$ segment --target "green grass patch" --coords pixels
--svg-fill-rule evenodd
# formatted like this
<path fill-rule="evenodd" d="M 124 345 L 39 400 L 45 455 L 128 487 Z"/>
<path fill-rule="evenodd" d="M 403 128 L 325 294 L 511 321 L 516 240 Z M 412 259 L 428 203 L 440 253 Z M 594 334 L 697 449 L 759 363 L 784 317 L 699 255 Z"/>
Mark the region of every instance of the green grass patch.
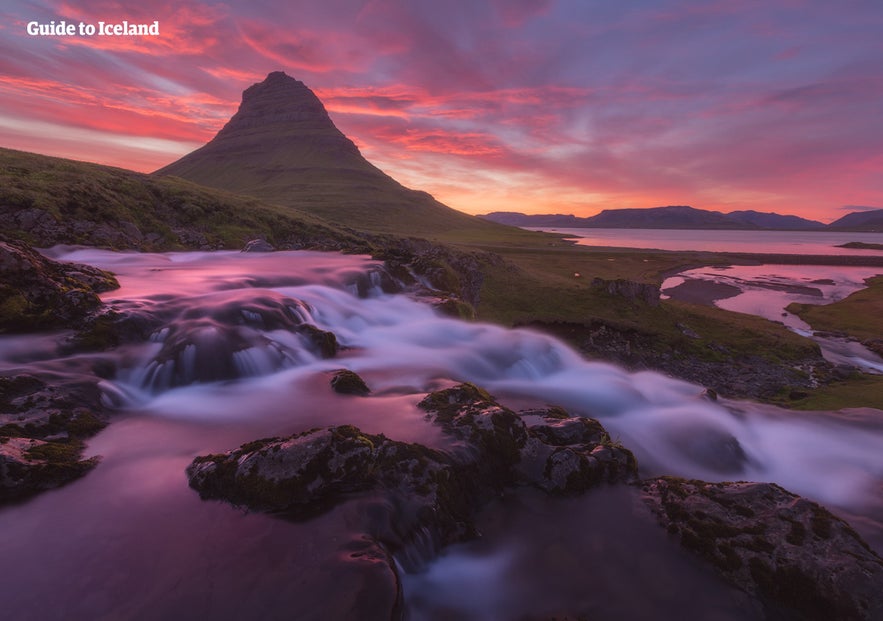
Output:
<path fill-rule="evenodd" d="M 883 376 L 875 375 L 858 374 L 854 378 L 837 382 L 809 391 L 808 395 L 804 398 L 786 403 L 790 408 L 801 410 L 835 410 L 845 408 L 851 408 L 868 407 L 883 410 Z"/>
<path fill-rule="evenodd" d="M 883 276 L 877 276 L 866 280 L 867 288 L 857 291 L 840 301 L 825 305 L 801 304 L 794 303 L 788 306 L 787 310 L 799 316 L 812 326 L 814 330 L 846 333 L 860 340 L 883 338 L 883 329 L 881 329 L 881 317 L 883 317 Z"/>

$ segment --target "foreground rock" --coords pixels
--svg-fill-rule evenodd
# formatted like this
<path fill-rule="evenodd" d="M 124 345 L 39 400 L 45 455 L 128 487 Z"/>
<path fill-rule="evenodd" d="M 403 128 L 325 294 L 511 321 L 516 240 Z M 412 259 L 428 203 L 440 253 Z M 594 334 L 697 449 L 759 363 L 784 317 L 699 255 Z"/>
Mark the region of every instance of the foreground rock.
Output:
<path fill-rule="evenodd" d="M 355 372 L 345 369 L 335 371 L 330 381 L 330 385 L 335 392 L 342 394 L 346 394 L 362 396 L 366 395 L 370 393 L 370 389 L 361 377 Z"/>
<path fill-rule="evenodd" d="M 83 475 L 98 463 L 98 458 L 82 460 L 83 440 L 95 434 L 107 424 L 107 412 L 96 382 L 67 380 L 63 378 L 42 378 L 27 374 L 0 377 L 0 503 L 21 498 L 62 485 Z"/>
<path fill-rule="evenodd" d="M 570 416 L 559 408 L 529 410 L 518 414 L 500 405 L 485 391 L 471 384 L 462 384 L 455 387 L 431 393 L 418 406 L 428 412 L 429 419 L 482 455 L 479 466 L 487 476 L 505 483 L 514 482 L 531 485 L 555 494 L 577 494 L 603 482 L 613 483 L 634 481 L 637 477 L 637 464 L 632 452 L 613 442 L 597 420 Z"/>
<path fill-rule="evenodd" d="M 725 579 L 761 600 L 771 615 L 777 618 L 824 620 L 883 619 L 883 562 L 850 526 L 816 503 L 790 493 L 775 484 L 759 483 L 710 483 L 664 477 L 643 482 L 644 498 L 661 524 L 680 539 L 681 544 L 712 564 Z"/>
<path fill-rule="evenodd" d="M 615 445 L 597 421 L 577 418 L 562 420 L 560 411 L 537 410 L 530 412 L 528 425 L 519 415 L 495 402 L 486 392 L 468 383 L 428 395 L 418 406 L 427 411 L 427 417 L 459 441 L 460 450 L 452 453 L 365 433 L 350 425 L 313 430 L 293 436 L 255 441 L 225 454 L 197 457 L 187 469 L 190 485 L 205 498 L 220 498 L 255 509 L 300 515 L 336 503 L 350 493 L 380 489 L 395 508 L 389 522 L 396 525 L 394 532 L 372 533 L 393 551 L 401 549 L 428 531 L 436 547 L 449 544 L 476 535 L 472 520 L 479 508 L 509 486 L 530 485 L 555 494 L 575 494 L 604 482 L 631 481 L 636 478 L 636 463 L 630 451 Z"/>
<path fill-rule="evenodd" d="M 29 330 L 43 328 L 72 327 L 99 308 L 101 304 L 97 294 L 120 286 L 112 274 L 90 266 L 52 261 L 21 242 L 0 239 L 0 332 Z"/>

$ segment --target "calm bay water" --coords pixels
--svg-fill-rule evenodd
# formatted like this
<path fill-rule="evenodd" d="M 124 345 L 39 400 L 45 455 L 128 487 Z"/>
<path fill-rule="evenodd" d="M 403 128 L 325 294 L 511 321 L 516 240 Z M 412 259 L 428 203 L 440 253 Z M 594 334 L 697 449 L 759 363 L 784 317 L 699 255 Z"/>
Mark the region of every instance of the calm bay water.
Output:
<path fill-rule="evenodd" d="M 883 250 L 863 250 L 840 248 L 836 246 L 850 242 L 883 244 L 883 233 L 821 232 L 777 231 L 717 230 L 628 229 L 525 227 L 532 230 L 562 233 L 575 238 L 576 243 L 582 245 L 653 249 L 680 251 L 699 251 L 814 255 L 883 255 Z"/>

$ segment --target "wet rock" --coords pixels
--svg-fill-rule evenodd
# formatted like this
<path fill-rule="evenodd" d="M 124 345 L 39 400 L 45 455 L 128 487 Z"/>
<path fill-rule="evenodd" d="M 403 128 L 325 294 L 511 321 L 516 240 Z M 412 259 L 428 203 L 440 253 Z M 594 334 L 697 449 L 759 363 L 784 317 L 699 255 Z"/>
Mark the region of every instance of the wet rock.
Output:
<path fill-rule="evenodd" d="M 46 441 L 30 438 L 0 436 L 0 503 L 16 500 L 50 489 L 56 488 L 80 477 L 96 466 L 101 458 L 95 457 L 84 460 L 79 459 L 82 452 L 82 444 L 77 442 Z"/>
<path fill-rule="evenodd" d="M 883 357 L 883 339 L 869 339 L 862 342 L 862 344 L 868 349 L 880 356 Z"/>
<path fill-rule="evenodd" d="M 597 420 L 570 416 L 560 408 L 525 411 L 517 414 L 499 404 L 484 390 L 472 384 L 467 383 L 429 394 L 418 406 L 429 413 L 429 418 L 469 446 L 479 449 L 483 456 L 480 465 L 485 475 L 500 485 L 516 483 L 531 485 L 550 493 L 567 495 L 581 493 L 599 484 L 632 481 L 637 478 L 637 463 L 631 452 L 610 440 L 609 435 Z"/>
<path fill-rule="evenodd" d="M 373 240 L 378 248 L 374 253 L 375 258 L 383 260 L 387 271 L 390 275 L 406 285 L 410 284 L 423 289 L 430 295 L 436 295 L 440 292 L 451 294 L 453 298 L 473 307 L 479 306 L 480 294 L 484 281 L 484 270 L 487 265 L 501 266 L 506 263 L 500 256 L 490 252 L 465 252 L 417 238 L 404 238 L 384 237 Z M 457 313 L 466 309 L 457 308 Z"/>
<path fill-rule="evenodd" d="M 426 411 L 429 419 L 438 424 L 448 433 L 483 452 L 486 456 L 482 463 L 498 477 L 508 477 L 510 469 L 520 458 L 520 450 L 524 447 L 528 437 L 526 426 L 518 415 L 497 403 L 486 391 L 472 384 L 466 383 L 451 388 L 431 393 L 417 405 Z"/>
<path fill-rule="evenodd" d="M 298 328 L 298 331 L 306 336 L 310 341 L 320 356 L 324 358 L 332 358 L 339 352 L 340 346 L 335 334 L 332 332 L 322 330 L 310 324 L 304 324 Z"/>
<path fill-rule="evenodd" d="M 112 274 L 86 265 L 56 262 L 45 257 L 22 242 L 0 239 L 0 327 L 0 332 L 76 326 L 102 305 L 97 294 L 119 287 Z"/>
<path fill-rule="evenodd" d="M 145 327 L 153 326 L 149 339 L 161 343 L 161 348 L 145 366 L 140 382 L 143 386 L 158 389 L 208 382 L 221 381 L 262 375 L 298 365 L 317 356 L 324 358 L 334 357 L 339 349 L 336 336 L 313 325 L 309 306 L 301 301 L 272 292 L 213 303 L 205 299 L 202 304 L 160 313 L 161 317 L 139 315 L 138 311 L 128 313 L 118 321 L 108 317 L 107 330 L 121 341 L 130 331 L 139 332 Z M 296 334 L 299 338 L 273 335 L 269 332 L 278 330 Z M 97 331 L 92 328 L 90 336 Z"/>
<path fill-rule="evenodd" d="M 418 405 L 427 412 L 427 417 L 457 439 L 459 448 L 451 453 L 368 434 L 351 425 L 317 429 L 286 438 L 275 438 L 251 442 L 229 453 L 195 458 L 187 471 L 191 486 L 206 498 L 220 498 L 256 509 L 300 514 L 332 505 L 348 493 L 381 489 L 393 500 L 386 523 L 396 525 L 378 534 L 392 549 L 401 549 L 427 529 L 436 545 L 443 545 L 475 535 L 472 519 L 478 509 L 506 488 L 526 484 L 557 494 L 575 494 L 603 482 L 632 481 L 637 470 L 632 454 L 614 443 L 596 420 L 561 418 L 558 409 L 533 414 L 530 428 L 519 415 L 500 405 L 485 391 L 469 383 L 431 393 Z"/>
<path fill-rule="evenodd" d="M 330 383 L 332 389 L 341 394 L 358 395 L 363 396 L 370 393 L 370 389 L 361 377 L 355 372 L 345 369 L 335 371 Z"/>
<path fill-rule="evenodd" d="M 241 252 L 261 253 L 276 251 L 275 247 L 264 239 L 259 238 L 248 241 L 243 248 Z"/>
<path fill-rule="evenodd" d="M 612 441 L 608 433 L 597 420 L 580 417 L 559 418 L 561 408 L 552 408 L 547 413 L 541 412 L 538 417 L 535 410 L 527 421 L 528 440 L 522 450 L 518 470 L 520 477 L 526 482 L 555 495 L 572 495 L 582 493 L 603 483 L 623 483 L 637 481 L 637 462 L 631 451 Z"/>
<path fill-rule="evenodd" d="M 397 532 L 383 532 L 384 542 L 395 549 L 402 547 L 422 528 L 431 527 L 443 543 L 449 543 L 474 535 L 470 517 L 475 512 L 479 482 L 470 472 L 469 464 L 457 461 L 446 453 L 419 445 L 390 440 L 381 435 L 366 434 L 354 426 L 346 425 L 313 430 L 286 438 L 276 438 L 252 442 L 226 454 L 197 457 L 187 469 L 190 484 L 204 498 L 222 498 L 234 503 L 265 511 L 282 511 L 299 517 L 329 507 L 346 495 L 371 489 L 385 489 L 394 498 L 396 515 L 389 520 L 397 525 Z"/>
<path fill-rule="evenodd" d="M 42 378 L 29 374 L 0 376 L 0 503 L 21 498 L 62 485 L 83 475 L 98 463 L 98 458 L 82 460 L 83 440 L 93 435 L 106 426 L 108 414 L 96 382 L 61 378 Z"/>
<path fill-rule="evenodd" d="M 661 524 L 686 547 L 711 563 L 726 580 L 762 600 L 770 615 L 778 618 L 821 619 L 883 619 L 883 562 L 850 526 L 816 503 L 790 493 L 775 484 L 761 483 L 710 483 L 664 477 L 646 481 L 643 485 L 644 500 Z"/>

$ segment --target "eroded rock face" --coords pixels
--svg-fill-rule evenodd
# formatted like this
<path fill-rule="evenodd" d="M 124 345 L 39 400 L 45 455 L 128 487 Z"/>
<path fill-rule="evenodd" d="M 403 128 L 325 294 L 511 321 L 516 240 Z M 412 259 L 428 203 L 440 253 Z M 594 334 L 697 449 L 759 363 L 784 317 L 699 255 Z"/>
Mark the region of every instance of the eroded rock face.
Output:
<path fill-rule="evenodd" d="M 679 537 L 681 544 L 709 562 L 730 582 L 761 599 L 771 614 L 800 619 L 883 619 L 883 562 L 848 524 L 817 504 L 793 494 L 774 484 L 762 483 L 710 483 L 664 477 L 643 482 L 644 499 L 662 525 Z"/>
<path fill-rule="evenodd" d="M 594 278 L 591 284 L 593 288 L 605 291 L 609 294 L 621 297 L 633 302 L 641 302 L 651 306 L 659 306 L 660 294 L 659 286 L 648 283 L 640 283 L 624 279 L 618 279 L 610 280 L 598 278 Z"/>
<path fill-rule="evenodd" d="M 102 306 L 97 294 L 120 286 L 112 274 L 90 266 L 52 261 L 22 242 L 0 240 L 0 332 L 73 326 Z"/>

